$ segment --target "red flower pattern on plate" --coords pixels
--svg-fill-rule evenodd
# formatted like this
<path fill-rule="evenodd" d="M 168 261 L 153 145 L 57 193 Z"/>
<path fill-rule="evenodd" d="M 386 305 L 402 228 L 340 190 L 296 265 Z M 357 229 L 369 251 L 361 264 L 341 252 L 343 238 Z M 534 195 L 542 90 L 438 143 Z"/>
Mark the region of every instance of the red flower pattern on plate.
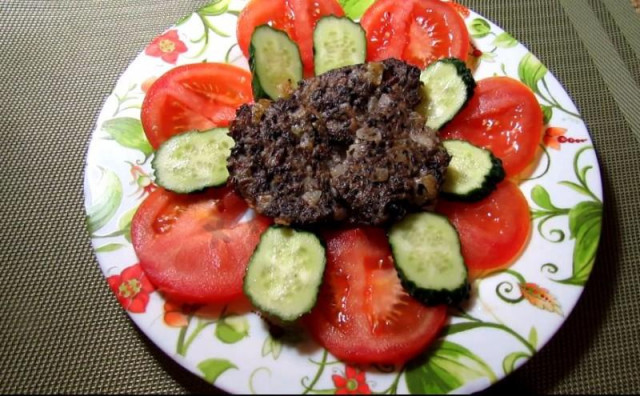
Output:
<path fill-rule="evenodd" d="M 179 39 L 177 30 L 170 30 L 165 33 L 157 37 L 149 44 L 145 50 L 145 54 L 154 57 L 159 57 L 164 61 L 171 64 L 175 64 L 179 55 L 187 51 L 186 45 Z"/>
<path fill-rule="evenodd" d="M 156 289 L 147 278 L 140 265 L 136 264 L 126 268 L 118 275 L 114 275 L 107 278 L 107 281 L 110 287 L 116 295 L 119 302 L 127 311 L 134 313 L 145 313 L 149 299 L 149 294 Z"/>
<path fill-rule="evenodd" d="M 567 129 L 559 127 L 550 127 L 545 130 L 544 142 L 545 146 L 552 148 L 556 150 L 560 150 L 561 144 L 566 143 L 582 143 L 587 141 L 587 139 L 582 139 L 570 137 L 565 136 Z"/>
<path fill-rule="evenodd" d="M 331 376 L 336 389 L 335 394 L 371 394 L 371 390 L 366 382 L 365 372 L 359 370 L 354 367 L 346 366 L 345 372 L 345 376 L 335 375 Z"/>

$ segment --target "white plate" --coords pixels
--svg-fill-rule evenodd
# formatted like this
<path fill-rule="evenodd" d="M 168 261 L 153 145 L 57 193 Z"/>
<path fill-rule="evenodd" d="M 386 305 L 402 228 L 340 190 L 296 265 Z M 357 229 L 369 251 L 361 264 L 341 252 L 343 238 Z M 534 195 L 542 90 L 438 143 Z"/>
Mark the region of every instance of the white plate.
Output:
<path fill-rule="evenodd" d="M 129 290 L 130 296 L 119 294 L 119 299 L 135 323 L 152 341 L 184 367 L 226 391 L 234 393 L 333 393 L 348 385 L 359 384 L 374 392 L 399 393 L 462 393 L 482 390 L 511 372 L 540 350 L 558 329 L 575 306 L 591 271 L 599 239 L 602 213 L 602 189 L 598 163 L 589 134 L 573 103 L 561 85 L 529 51 L 501 29 L 472 11 L 465 18 L 475 46 L 483 53 L 474 76 L 478 79 L 498 74 L 521 80 L 533 89 L 548 115 L 545 153 L 530 179 L 519 185 L 529 202 L 533 217 L 533 233 L 527 248 L 515 264 L 507 270 L 473 283 L 471 301 L 449 321 L 448 334 L 435 344 L 426 363 L 410 369 L 367 368 L 362 372 L 338 362 L 310 341 L 287 346 L 272 339 L 259 317 L 228 306 L 223 317 L 218 312 L 193 312 L 193 307 L 170 306 L 145 280 L 128 237 L 131 216 L 145 196 L 153 178 L 149 161 L 150 148 L 144 139 L 140 123 L 140 106 L 144 96 L 143 83 L 175 66 L 171 63 L 173 55 L 177 65 L 204 61 L 232 63 L 247 68 L 247 63 L 237 46 L 235 36 L 236 13 L 247 1 L 213 2 L 169 29 L 161 37 L 184 43 L 186 50 L 163 58 L 142 52 L 124 72 L 101 110 L 88 150 L 85 178 L 85 201 L 93 244 L 100 267 L 114 290 Z"/>

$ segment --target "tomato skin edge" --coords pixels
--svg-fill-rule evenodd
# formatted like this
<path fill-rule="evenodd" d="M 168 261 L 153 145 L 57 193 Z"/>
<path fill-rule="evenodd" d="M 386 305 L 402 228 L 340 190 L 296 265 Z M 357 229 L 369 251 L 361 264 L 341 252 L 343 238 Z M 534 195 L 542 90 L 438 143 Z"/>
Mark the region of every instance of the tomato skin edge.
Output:
<path fill-rule="evenodd" d="M 532 234 L 533 224 L 530 213 L 528 201 L 516 183 L 506 179 L 487 197 L 478 202 L 470 203 L 447 201 L 443 201 L 436 207 L 436 211 L 446 216 L 451 222 L 459 233 L 463 256 L 468 270 L 469 281 L 485 277 L 491 274 L 509 267 L 519 259 L 529 244 Z M 482 216 L 488 215 L 485 208 L 490 212 L 504 213 L 507 217 L 501 220 L 493 215 L 490 229 L 484 228 L 479 232 L 482 224 Z M 482 237 L 489 234 L 498 235 L 508 230 L 509 234 L 505 236 L 494 245 Z M 495 226 L 497 220 L 501 222 L 499 226 Z M 496 207 L 496 202 L 502 206 Z M 515 245 L 516 249 L 509 249 Z"/>
<path fill-rule="evenodd" d="M 204 62 L 175 66 L 164 73 L 150 85 L 142 102 L 140 118 L 144 134 L 153 149 L 157 149 L 162 143 L 175 134 L 195 130 L 205 130 L 215 127 L 227 127 L 235 117 L 236 109 L 245 103 L 253 103 L 253 96 L 251 88 L 251 73 L 247 70 L 231 64 L 210 62 Z M 175 115 L 172 111 L 179 107 L 189 114 L 188 123 L 191 127 L 184 127 L 176 129 L 180 123 L 166 114 Z M 204 89 L 196 88 L 200 93 L 192 92 L 183 84 L 187 81 L 192 82 L 201 82 L 205 80 L 210 90 L 205 95 L 201 93 Z"/>

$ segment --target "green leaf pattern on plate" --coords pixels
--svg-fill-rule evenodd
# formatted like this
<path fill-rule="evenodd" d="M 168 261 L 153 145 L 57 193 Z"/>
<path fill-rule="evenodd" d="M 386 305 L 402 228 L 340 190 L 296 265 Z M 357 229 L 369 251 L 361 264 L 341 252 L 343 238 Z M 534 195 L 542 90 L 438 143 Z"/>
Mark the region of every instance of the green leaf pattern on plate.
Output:
<path fill-rule="evenodd" d="M 570 238 L 575 240 L 572 261 L 572 275 L 568 278 L 555 281 L 565 284 L 584 286 L 588 278 L 594 264 L 601 232 L 603 206 L 601 201 L 589 187 L 587 181 L 587 173 L 594 168 L 590 165 L 580 167 L 579 162 L 582 154 L 594 147 L 586 146 L 577 151 L 573 163 L 573 167 L 577 182 L 567 180 L 559 181 L 559 185 L 567 187 L 592 200 L 580 202 L 571 208 L 560 208 L 552 204 L 550 196 L 546 189 L 538 184 L 533 188 L 531 194 L 532 199 L 541 209 L 532 209 L 532 219 L 539 219 L 538 230 L 541 236 L 545 237 L 542 231 L 542 227 L 547 220 L 559 216 L 567 216 Z M 562 235 L 564 240 L 564 233 L 559 230 L 553 230 Z"/>
<path fill-rule="evenodd" d="M 406 371 L 405 378 L 409 392 L 413 394 L 441 394 L 448 393 L 458 388 L 467 382 L 478 378 L 487 377 L 492 383 L 498 379 L 490 367 L 481 359 L 468 349 L 458 344 L 447 341 L 437 341 L 428 351 L 424 361 L 419 364 L 409 366 Z"/>
<path fill-rule="evenodd" d="M 97 193 L 93 196 L 97 196 L 97 202 L 87 210 L 87 226 L 90 234 L 93 234 L 107 224 L 115 214 L 121 203 L 123 194 L 122 185 L 116 173 L 110 170 L 101 168 L 101 176 Z"/>
<path fill-rule="evenodd" d="M 491 34 L 491 27 L 488 22 L 484 19 L 480 18 L 474 18 L 469 25 L 469 31 L 472 37 L 477 39 L 485 37 Z"/>
<path fill-rule="evenodd" d="M 228 316 L 217 322 L 215 333 L 216 337 L 224 343 L 231 344 L 238 342 L 249 335 L 249 324 L 247 320 L 244 316 L 238 316 L 234 315 L 232 316 Z"/>
<path fill-rule="evenodd" d="M 499 34 L 498 34 L 493 41 L 493 45 L 496 47 L 501 48 L 510 48 L 514 47 L 518 44 L 517 40 L 508 33 L 507 32 L 503 32 Z"/>
<path fill-rule="evenodd" d="M 202 361 L 198 364 L 198 368 L 202 373 L 205 379 L 214 385 L 218 377 L 228 370 L 233 369 L 237 369 L 237 366 L 226 359 L 219 359 L 213 358 Z"/>
<path fill-rule="evenodd" d="M 127 117 L 121 117 L 105 121 L 102 125 L 102 129 L 108 134 L 110 138 L 114 140 L 119 144 L 125 147 L 137 150 L 143 153 L 146 159 L 154 152 L 146 137 L 140 120 L 135 118 Z"/>
<path fill-rule="evenodd" d="M 273 360 L 278 359 L 282 350 L 282 343 L 278 340 L 274 339 L 269 333 L 265 339 L 261 351 L 261 355 L 264 357 L 272 354 Z"/>
<path fill-rule="evenodd" d="M 510 373 L 514 371 L 516 367 L 515 367 L 518 360 L 523 359 L 527 359 L 531 357 L 529 354 L 522 352 L 513 352 L 506 356 L 503 361 L 503 369 L 505 373 Z"/>

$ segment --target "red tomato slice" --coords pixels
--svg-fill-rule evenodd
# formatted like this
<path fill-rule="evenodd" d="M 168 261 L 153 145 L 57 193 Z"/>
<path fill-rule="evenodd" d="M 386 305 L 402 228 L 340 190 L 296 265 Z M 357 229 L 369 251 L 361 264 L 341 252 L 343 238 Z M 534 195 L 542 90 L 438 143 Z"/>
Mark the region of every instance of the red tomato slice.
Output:
<path fill-rule="evenodd" d="M 468 33 L 464 20 L 454 8 L 448 3 L 444 3 L 438 0 L 379 0 L 366 11 L 361 20 L 361 24 L 367 33 L 367 61 L 377 61 L 393 57 L 403 60 L 418 67 L 423 68 L 435 60 L 446 57 L 455 57 L 463 60 L 467 59 L 470 42 Z"/>
<path fill-rule="evenodd" d="M 476 145 L 489 149 L 502 160 L 507 177 L 513 177 L 524 171 L 532 162 L 535 158 L 543 135 L 543 115 L 539 104 L 534 94 L 527 86 L 516 80 L 508 77 L 490 77 L 478 81 L 474 95 L 464 109 L 451 121 L 443 129 L 441 135 L 443 139 L 460 139 L 467 140 Z"/>
<path fill-rule="evenodd" d="M 247 209 L 246 203 L 234 193 L 226 189 L 210 189 L 203 193 L 191 194 L 176 194 L 159 188 L 148 196 L 139 208 L 133 218 L 131 228 L 132 243 L 141 265 L 149 280 L 169 298 L 186 303 L 228 303 L 242 296 L 243 278 L 249 258 L 259 241 L 260 236 L 269 224 L 269 220 L 259 215 L 250 221 L 241 223 L 237 222 Z"/>
<path fill-rule="evenodd" d="M 384 364 L 401 364 L 422 351 L 438 334 L 447 319 L 446 306 L 426 307 L 409 296 L 402 287 L 392 261 L 390 249 L 384 231 L 376 228 L 358 228 L 329 234 L 326 241 L 327 251 L 327 266 L 318 301 L 311 313 L 305 317 L 305 322 L 314 338 L 340 360 L 357 364 L 379 363 Z"/>
<path fill-rule="evenodd" d="M 314 75 L 313 49 L 313 30 L 318 19 L 327 15 L 344 16 L 344 12 L 337 0 L 268 0 L 251 0 L 242 11 L 238 18 L 237 31 L 238 43 L 245 56 L 249 57 L 249 46 L 252 34 L 256 27 L 264 24 L 268 24 L 277 29 L 285 31 L 294 42 L 298 44 L 306 78 Z"/>
<path fill-rule="evenodd" d="M 232 65 L 216 63 L 196 63 L 173 68 L 156 80 L 149 89 L 142 105 L 141 120 L 144 131 L 151 145 L 156 148 L 170 137 L 176 134 L 192 130 L 205 130 L 218 126 L 227 126 L 235 117 L 236 109 L 242 104 L 253 101 L 250 72 Z"/>
<path fill-rule="evenodd" d="M 459 233 L 462 247 L 462 253 L 468 268 L 470 278 L 479 278 L 497 270 L 505 268 L 512 264 L 525 248 L 531 233 L 531 222 L 529 206 L 524 196 L 516 184 L 505 179 L 485 200 L 474 203 L 469 203 L 440 201 L 437 207 L 437 211 L 447 216 Z"/>

